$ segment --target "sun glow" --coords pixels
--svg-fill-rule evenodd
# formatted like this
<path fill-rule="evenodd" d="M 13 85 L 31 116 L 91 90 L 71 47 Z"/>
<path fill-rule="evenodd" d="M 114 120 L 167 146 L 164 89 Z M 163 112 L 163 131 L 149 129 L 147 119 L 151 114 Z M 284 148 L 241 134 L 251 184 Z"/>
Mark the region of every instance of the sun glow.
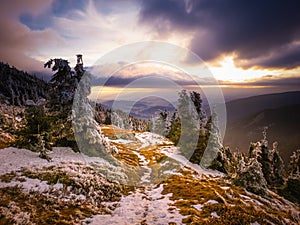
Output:
<path fill-rule="evenodd" d="M 219 62 L 219 66 L 210 66 L 209 68 L 212 73 L 216 79 L 225 81 L 234 82 L 241 82 L 262 77 L 266 75 L 278 75 L 279 71 L 277 70 L 263 69 L 259 69 L 253 68 L 245 69 L 237 67 L 234 63 L 234 57 L 232 56 L 228 56 L 221 59 L 223 60 Z"/>

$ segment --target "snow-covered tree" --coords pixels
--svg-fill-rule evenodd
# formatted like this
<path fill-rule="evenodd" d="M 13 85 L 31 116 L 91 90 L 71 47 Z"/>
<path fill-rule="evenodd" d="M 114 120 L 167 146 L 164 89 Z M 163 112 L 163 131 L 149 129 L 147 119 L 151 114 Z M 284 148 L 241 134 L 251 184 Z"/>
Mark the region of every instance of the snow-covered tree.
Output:
<path fill-rule="evenodd" d="M 241 186 L 246 188 L 247 190 L 257 194 L 267 195 L 267 182 L 264 177 L 264 175 L 261 168 L 261 165 L 256 158 L 251 158 L 249 162 L 248 163 L 242 162 L 241 163 L 242 165 L 237 172 L 237 175 L 233 181 L 235 185 Z"/>
<path fill-rule="evenodd" d="M 72 111 L 72 122 L 75 135 L 78 144 L 79 149 L 85 154 L 91 156 L 95 156 L 100 157 L 114 164 L 118 164 L 118 161 L 111 155 L 118 151 L 115 146 L 111 146 L 108 141 L 102 133 L 101 129 L 95 118 L 94 114 L 94 110 L 88 98 L 91 92 L 91 82 L 90 84 L 91 77 L 90 73 L 86 72 L 82 77 L 80 82 L 77 88 L 76 94 L 74 100 Z"/>
<path fill-rule="evenodd" d="M 288 177 L 291 178 L 300 179 L 300 149 L 299 149 L 295 151 L 291 154 L 290 161 L 288 167 Z"/>
<path fill-rule="evenodd" d="M 158 112 L 158 115 L 151 117 L 150 130 L 152 132 L 159 134 L 163 136 L 167 136 L 169 132 L 170 128 L 170 123 L 169 112 L 166 110 Z"/>
<path fill-rule="evenodd" d="M 266 126 L 263 130 L 263 139 L 250 148 L 250 156 L 252 157 L 256 157 L 261 164 L 262 166 L 262 170 L 265 178 L 270 188 L 274 188 L 279 187 L 284 184 L 284 163 L 279 153 L 278 148 L 278 143 L 276 142 L 273 143 L 273 147 L 271 150 L 268 146 L 267 133 L 267 128 Z"/>
<path fill-rule="evenodd" d="M 167 137 L 172 141 L 173 141 L 175 145 L 177 145 L 179 141 L 181 132 L 181 122 L 179 117 L 178 112 L 179 111 L 175 110 L 170 121 L 170 127 L 169 132 L 166 137 Z"/>
<path fill-rule="evenodd" d="M 282 188 L 278 190 L 280 195 L 284 196 L 287 199 L 293 202 L 300 204 L 300 149 L 294 151 L 290 158 L 290 161 L 288 167 L 287 175 L 287 179 L 285 184 Z"/>

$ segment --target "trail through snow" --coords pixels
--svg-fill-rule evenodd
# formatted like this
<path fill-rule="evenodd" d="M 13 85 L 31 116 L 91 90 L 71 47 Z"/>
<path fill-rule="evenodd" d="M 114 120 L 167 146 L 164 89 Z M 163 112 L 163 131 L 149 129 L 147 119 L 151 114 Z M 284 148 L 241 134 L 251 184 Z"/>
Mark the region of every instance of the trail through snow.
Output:
<path fill-rule="evenodd" d="M 143 187 L 137 187 L 135 191 L 131 193 L 127 196 L 123 196 L 120 202 L 117 203 L 117 208 L 109 215 L 97 215 L 91 218 L 84 220 L 84 224 L 100 225 L 111 225 L 116 224 L 120 225 L 151 224 L 168 224 L 172 222 L 175 224 L 182 224 L 182 219 L 185 217 L 180 214 L 178 209 L 173 204 L 175 203 L 170 198 L 172 194 L 162 195 L 163 185 L 158 186 L 152 183 L 151 182 L 151 178 L 152 168 L 149 166 L 150 160 L 145 157 L 141 151 L 146 149 L 151 151 L 151 150 L 159 152 L 161 148 L 169 146 L 173 144 L 162 136 L 148 132 L 143 133 L 135 133 L 136 141 L 131 141 L 131 144 L 135 144 L 135 149 L 132 151 L 138 156 L 139 162 L 139 166 L 144 170 L 140 184 Z M 114 140 L 115 143 L 126 143 L 126 140 L 118 139 L 120 140 Z M 177 171 L 173 171 L 174 175 Z"/>
<path fill-rule="evenodd" d="M 141 132 L 132 133 L 135 138 L 128 139 L 117 139 L 109 140 L 112 145 L 123 147 L 123 157 L 134 161 L 134 165 L 138 182 L 134 184 L 130 192 L 120 198 L 123 192 L 118 190 L 102 189 L 95 191 L 93 187 L 98 183 L 102 187 L 106 185 L 115 185 L 110 183 L 108 177 L 112 180 L 122 181 L 128 179 L 128 175 L 122 166 L 114 165 L 100 157 L 89 157 L 82 154 L 73 152 L 70 148 L 54 148 L 50 154 L 52 161 L 47 161 L 38 157 L 38 153 L 24 149 L 8 148 L 0 150 L 0 188 L 9 188 L 17 185 L 22 188 L 23 192 L 29 193 L 34 191 L 53 199 L 59 198 L 62 202 L 76 202 L 82 204 L 88 201 L 91 207 L 96 207 L 95 203 L 101 203 L 102 211 L 96 211 L 91 218 L 82 215 L 78 222 L 85 225 L 144 225 L 184 224 L 183 221 L 189 223 L 191 217 L 194 223 L 199 225 L 201 217 L 192 218 L 196 214 L 207 214 L 203 221 L 210 219 L 217 220 L 222 218 L 222 213 L 217 210 L 222 201 L 230 207 L 225 206 L 234 217 L 235 213 L 235 203 L 240 207 L 252 207 L 249 215 L 253 215 L 252 209 L 255 208 L 254 213 L 261 213 L 265 210 L 275 218 L 283 212 L 285 224 L 298 224 L 299 219 L 298 208 L 270 191 L 270 196 L 276 197 L 267 199 L 247 192 L 241 192 L 226 182 L 222 182 L 218 179 L 224 175 L 218 172 L 206 169 L 191 163 L 180 153 L 180 149 L 161 136 L 147 132 Z M 24 175 L 21 169 L 26 168 L 36 172 L 44 170 L 51 175 L 53 171 L 50 166 L 61 172 L 65 172 L 81 186 L 83 180 L 85 185 L 87 192 L 78 191 L 69 186 L 65 189 L 64 184 L 59 180 L 54 184 L 50 184 L 45 180 Z M 185 186 L 190 183 L 195 187 L 203 188 L 203 192 L 199 192 L 199 196 L 204 196 L 194 200 L 189 198 L 194 196 L 193 188 Z M 160 182 L 175 174 L 179 175 L 164 182 Z M 1 206 L 10 213 L 12 209 L 8 206 Z M 99 178 L 94 181 L 95 171 L 101 173 L 95 177 Z M 19 215 L 24 216 L 23 210 L 19 209 Z M 104 197 L 99 201 L 94 196 Z M 260 224 L 252 220 L 253 225 Z M 202 179 L 208 179 L 203 184 Z M 88 184 L 92 181 L 92 188 Z M 212 209 L 208 215 L 208 208 Z M 179 207 L 184 216 L 180 214 Z M 118 198 L 111 198 L 118 195 Z M 229 204 L 232 200 L 234 204 Z M 240 201 L 235 200 L 239 197 Z"/>
<path fill-rule="evenodd" d="M 90 219 L 85 220 L 83 224 L 100 225 L 139 225 L 144 223 L 147 224 L 168 224 L 172 222 L 176 224 L 182 224 L 182 219 L 185 218 L 181 215 L 176 207 L 171 206 L 174 202 L 169 199 L 171 196 L 170 194 L 166 195 L 162 195 L 163 186 L 161 185 L 155 188 L 149 187 L 145 189 L 138 189 L 133 193 L 127 196 L 123 197 L 119 203 L 117 208 L 112 212 L 112 215 L 98 215 Z"/>
<path fill-rule="evenodd" d="M 83 220 L 83 224 L 93 224 L 97 225 L 108 224 L 129 225 L 140 224 L 168 224 L 172 222 L 176 224 L 181 224 L 184 217 L 179 212 L 174 203 L 170 198 L 172 194 L 162 195 L 163 185 L 157 186 L 151 182 L 152 169 L 150 165 L 150 160 L 146 158 L 144 151 L 156 151 L 162 153 L 181 164 L 181 168 L 185 166 L 202 173 L 209 173 L 201 168 L 189 163 L 185 158 L 178 153 L 177 149 L 170 141 L 159 135 L 154 134 L 147 132 L 142 133 L 135 133 L 136 141 L 119 139 L 117 140 L 111 140 L 111 144 L 116 143 L 125 145 L 129 143 L 136 148 L 132 150 L 138 157 L 139 161 L 139 166 L 143 172 L 139 186 L 127 196 L 123 196 L 120 202 L 113 203 L 111 202 L 103 203 L 108 205 L 117 204 L 117 206 L 111 213 L 111 215 L 99 215 Z M 53 161 L 49 162 L 39 158 L 37 153 L 24 149 L 7 148 L 0 151 L 0 175 L 12 171 L 16 171 L 24 167 L 40 167 L 54 165 L 65 162 L 98 163 L 101 167 L 110 168 L 106 161 L 99 158 L 91 157 L 86 157 L 79 153 L 74 153 L 70 148 L 54 148 L 50 155 Z M 37 179 L 30 179 L 24 185 L 28 184 L 28 188 L 36 187 L 42 189 L 47 186 L 45 182 L 41 182 Z M 173 174 L 179 174 L 177 170 L 164 171 Z M 167 160 L 160 165 L 169 163 Z M 7 183 L 1 186 L 9 186 Z"/>

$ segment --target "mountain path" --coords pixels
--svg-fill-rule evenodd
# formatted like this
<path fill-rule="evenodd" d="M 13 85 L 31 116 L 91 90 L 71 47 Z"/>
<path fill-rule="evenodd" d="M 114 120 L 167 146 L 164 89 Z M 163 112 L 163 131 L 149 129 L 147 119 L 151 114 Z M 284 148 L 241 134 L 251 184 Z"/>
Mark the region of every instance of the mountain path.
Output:
<path fill-rule="evenodd" d="M 111 215 L 98 215 L 84 221 L 85 224 L 100 225 L 98 224 L 109 225 L 116 224 L 120 225 L 151 224 L 182 224 L 182 219 L 185 217 L 180 214 L 178 209 L 174 206 L 174 201 L 170 200 L 171 194 L 162 195 L 163 188 L 163 184 L 157 185 L 151 181 L 151 175 L 153 171 L 150 165 L 153 161 L 154 156 L 152 158 L 146 155 L 147 152 L 160 152 L 161 149 L 169 147 L 172 143 L 166 139 L 158 135 L 147 132 L 141 133 L 134 133 L 135 139 L 130 142 L 130 150 L 138 157 L 139 165 L 143 172 L 141 176 L 139 186 L 127 196 L 123 196 L 120 202 L 112 203 L 108 203 L 107 207 L 112 204 L 117 204 L 116 209 L 111 212 Z M 111 143 L 124 143 L 124 146 L 129 142 L 123 139 L 115 140 Z"/>

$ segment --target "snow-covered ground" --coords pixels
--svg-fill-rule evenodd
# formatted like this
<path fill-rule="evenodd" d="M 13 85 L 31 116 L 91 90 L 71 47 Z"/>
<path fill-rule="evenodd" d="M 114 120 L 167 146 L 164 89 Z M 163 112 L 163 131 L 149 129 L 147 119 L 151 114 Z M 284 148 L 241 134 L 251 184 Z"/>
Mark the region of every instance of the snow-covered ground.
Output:
<path fill-rule="evenodd" d="M 135 138 L 139 140 L 142 144 L 137 150 L 145 148 L 149 146 L 169 145 L 173 145 L 173 142 L 167 140 L 167 139 L 160 135 L 148 132 L 145 132 L 141 133 L 137 133 L 135 134 Z"/>
<path fill-rule="evenodd" d="M 216 171 L 206 169 L 196 164 L 191 163 L 188 159 L 181 154 L 180 153 L 178 148 L 174 146 L 170 147 L 162 148 L 160 151 L 160 152 L 173 159 L 180 163 L 182 167 L 187 167 L 193 170 L 198 172 L 200 174 L 204 174 L 217 177 L 218 176 L 223 176 L 223 173 Z"/>
<path fill-rule="evenodd" d="M 203 204 L 201 204 L 193 205 L 193 207 L 200 211 L 201 211 L 204 205 L 209 204 L 215 204 L 220 203 L 215 200 L 209 200 Z"/>
<path fill-rule="evenodd" d="M 10 148 L 0 149 L 0 175 L 12 171 L 16 171 L 24 167 L 39 167 L 55 165 L 62 162 L 76 162 L 85 163 L 85 160 L 82 154 L 76 153 L 70 148 L 53 148 L 53 151 L 48 154 L 52 159 L 51 163 L 44 159 L 38 157 L 39 153 L 34 152 L 24 149 L 19 149 L 11 147 Z"/>
<path fill-rule="evenodd" d="M 128 192 L 121 192 L 120 186 L 107 180 L 117 181 L 126 180 L 128 175 L 122 165 L 116 166 L 101 158 L 95 157 L 88 157 L 82 154 L 73 152 L 70 148 L 55 148 L 49 154 L 52 159 L 51 163 L 38 157 L 38 153 L 24 149 L 8 148 L 0 150 L 0 175 L 9 181 L 0 180 L 0 189 L 18 186 L 26 193 L 36 192 L 51 199 L 59 200 L 59 202 L 68 203 L 89 204 L 90 208 L 98 208 L 92 215 L 77 219 L 75 224 L 109 225 L 114 224 L 126 225 L 145 224 L 183 224 L 186 219 L 194 221 L 202 221 L 201 215 L 206 214 L 205 221 L 222 220 L 222 210 L 226 208 L 234 217 L 234 207 L 238 206 L 250 210 L 251 224 L 259 225 L 258 218 L 252 218 L 253 213 L 251 210 L 255 209 L 260 214 L 269 209 L 274 219 L 281 212 L 281 221 L 287 221 L 286 224 L 296 224 L 300 221 L 298 208 L 274 193 L 269 193 L 275 199 L 267 199 L 233 187 L 229 182 L 224 182 L 222 173 L 205 169 L 189 162 L 171 142 L 159 135 L 146 132 L 136 132 L 133 139 L 129 140 L 123 139 L 109 140 L 110 144 L 123 147 L 130 146 L 126 149 L 137 156 L 139 164 L 136 169 L 140 174 L 140 181 Z M 72 182 L 57 180 L 53 184 L 38 176 L 53 173 L 67 174 Z M 11 218 L 26 216 L 26 221 L 30 220 L 31 215 L 19 207 L 15 217 L 9 208 L 0 206 L 0 212 Z M 161 178 L 158 183 L 153 182 L 155 166 L 158 166 Z M 156 154 L 165 158 L 158 162 L 153 158 Z M 185 190 L 173 189 L 173 184 L 180 188 L 184 186 Z M 11 205 L 16 205 L 18 201 L 12 201 Z M 202 192 L 194 188 L 204 188 Z M 189 190 L 189 183 L 194 185 Z M 154 156 L 148 152 L 154 151 Z M 192 213 L 184 217 L 185 213 Z M 30 175 L 25 177 L 26 172 Z M 200 192 L 199 196 L 194 194 Z M 264 216 L 269 215 L 265 212 Z"/>
<path fill-rule="evenodd" d="M 160 187 L 144 189 L 139 189 L 135 192 L 127 196 L 123 197 L 116 208 L 111 215 L 98 215 L 84 221 L 85 224 L 98 225 L 129 225 L 152 224 L 168 224 L 172 222 L 176 224 L 182 224 L 182 219 L 185 217 L 181 215 L 176 207 L 171 205 L 175 203 L 169 199 L 171 195 L 162 195 L 163 185 L 158 186 Z"/>

